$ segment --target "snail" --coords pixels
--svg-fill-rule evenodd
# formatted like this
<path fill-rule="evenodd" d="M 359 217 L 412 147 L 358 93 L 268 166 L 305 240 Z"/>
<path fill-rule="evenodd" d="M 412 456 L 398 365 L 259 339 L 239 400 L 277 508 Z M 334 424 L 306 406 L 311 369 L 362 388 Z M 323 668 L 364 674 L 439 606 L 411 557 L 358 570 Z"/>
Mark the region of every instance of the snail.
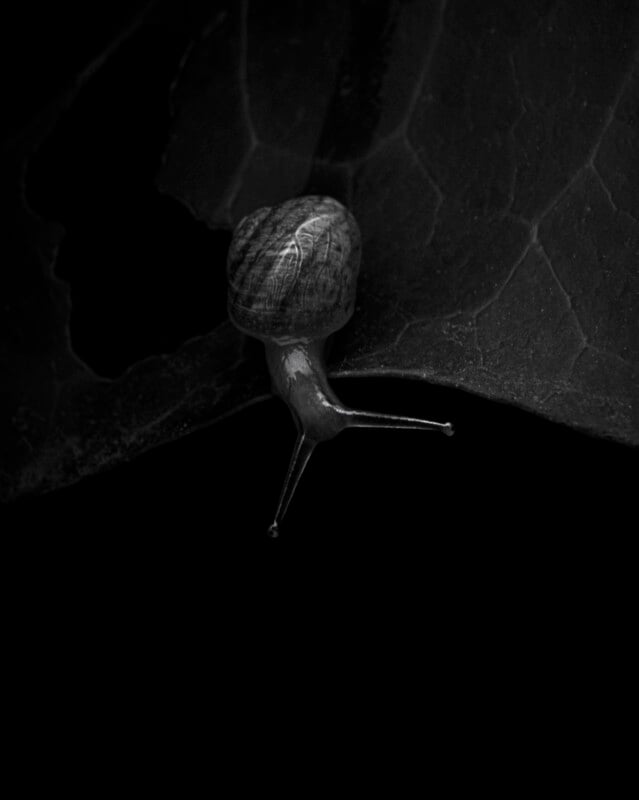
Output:
<path fill-rule="evenodd" d="M 328 383 L 323 352 L 327 338 L 346 324 L 354 312 L 357 279 L 360 265 L 361 243 L 359 228 L 352 214 L 338 200 L 325 196 L 304 196 L 270 207 L 260 208 L 242 219 L 234 230 L 227 261 L 228 293 L 228 310 L 231 321 L 243 332 L 263 341 L 273 392 L 284 400 L 292 412 L 298 434 L 269 534 L 275 538 L 301 476 L 317 444 L 330 439 L 348 427 L 438 430 L 449 436 L 453 434 L 452 424 L 351 409 L 341 403 Z"/>

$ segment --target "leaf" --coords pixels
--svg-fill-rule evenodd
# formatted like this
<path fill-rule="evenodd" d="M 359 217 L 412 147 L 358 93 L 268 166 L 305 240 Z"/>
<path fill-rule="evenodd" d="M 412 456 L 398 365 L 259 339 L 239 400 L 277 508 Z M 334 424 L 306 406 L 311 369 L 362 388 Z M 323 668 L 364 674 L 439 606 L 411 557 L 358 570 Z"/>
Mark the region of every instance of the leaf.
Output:
<path fill-rule="evenodd" d="M 189 340 L 174 353 L 141 360 L 114 381 L 97 376 L 74 352 L 69 338 L 70 295 L 68 285 L 57 278 L 54 271 L 57 253 L 64 239 L 64 229 L 37 217 L 25 200 L 26 165 L 78 93 L 116 48 L 141 24 L 144 14 L 135 16 L 118 38 L 65 89 L 60 91 L 31 123 L 4 143 L 0 157 L 1 193 L 5 223 L 2 236 L 3 270 L 0 279 L 2 338 L 0 346 L 0 447 L 0 498 L 5 499 L 59 487 L 126 460 L 158 444 L 183 436 L 267 395 L 268 382 L 265 368 L 256 368 L 256 358 L 246 354 L 246 341 L 227 321 L 207 335 Z"/>
<path fill-rule="evenodd" d="M 320 5 L 212 3 L 196 12 L 209 20 L 185 57 L 172 94 L 175 122 L 158 184 L 212 228 L 229 227 L 254 208 L 306 192 L 327 192 L 349 203 L 363 228 L 365 248 L 357 314 L 335 341 L 331 364 L 332 375 L 414 377 L 513 403 L 559 421 L 630 444 L 639 442 L 637 309 L 638 207 L 637 63 L 639 11 L 620 2 L 528 4 L 525 11 L 508 3 L 339 3 L 335 0 Z M 152 3 L 18 134 L 13 130 L 0 155 L 5 225 L 2 236 L 0 383 L 0 493 L 4 499 L 63 486 L 188 433 L 267 396 L 268 380 L 260 354 L 227 323 L 167 354 L 143 359 L 113 381 L 99 376 L 75 354 L 69 334 L 70 287 L 55 274 L 57 252 L 68 245 L 61 227 L 37 217 L 25 200 L 26 167 L 64 113 L 130 35 L 146 23 Z M 149 24 L 170 26 L 179 11 L 168 2 Z M 52 87 L 55 80 L 39 81 L 37 61 L 31 84 Z M 69 57 L 65 81 L 78 68 Z M 19 118 L 37 101 L 29 96 Z"/>
<path fill-rule="evenodd" d="M 251 210 L 304 193 L 329 193 L 349 204 L 362 227 L 364 246 L 358 309 L 332 352 L 332 375 L 401 375 L 453 386 L 528 409 L 557 421 L 626 443 L 639 444 L 639 7 L 623 2 L 464 3 L 443 1 L 427 3 L 226 4 L 191 50 L 174 92 L 175 126 L 158 184 L 211 227 L 230 226 Z"/>
<path fill-rule="evenodd" d="M 4 498 L 63 486 L 132 457 L 158 444 L 178 438 L 265 396 L 268 390 L 267 376 L 245 354 L 245 342 L 230 323 L 223 323 L 209 335 L 188 341 L 173 354 L 152 357 L 137 363 L 116 380 L 101 379 L 73 354 L 68 335 L 70 306 L 68 287 L 54 276 L 55 255 L 63 234 L 59 227 L 48 225 L 15 201 L 7 206 L 19 208 L 13 219 L 9 217 L 2 248 L 13 255 L 2 285 L 2 296 L 10 301 L 4 305 L 3 326 L 6 332 L 0 357 L 3 378 L 0 440 L 3 446 L 0 491 Z M 21 181 L 5 172 L 3 185 L 18 191 Z M 19 164 L 20 159 L 10 159 L 10 163 Z"/>

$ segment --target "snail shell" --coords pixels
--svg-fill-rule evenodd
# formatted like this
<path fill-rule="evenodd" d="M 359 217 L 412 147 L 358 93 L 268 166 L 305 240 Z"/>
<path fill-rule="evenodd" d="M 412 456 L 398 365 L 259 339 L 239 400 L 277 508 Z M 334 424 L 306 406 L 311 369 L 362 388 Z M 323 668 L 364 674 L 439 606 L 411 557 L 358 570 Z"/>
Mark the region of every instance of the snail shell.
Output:
<path fill-rule="evenodd" d="M 263 340 L 322 339 L 344 326 L 353 314 L 361 251 L 361 240 L 358 225 L 350 212 L 334 198 L 319 196 L 307 196 L 287 201 L 279 205 L 260 209 L 243 218 L 235 229 L 227 260 L 228 290 L 228 312 L 234 324 L 246 333 Z"/>

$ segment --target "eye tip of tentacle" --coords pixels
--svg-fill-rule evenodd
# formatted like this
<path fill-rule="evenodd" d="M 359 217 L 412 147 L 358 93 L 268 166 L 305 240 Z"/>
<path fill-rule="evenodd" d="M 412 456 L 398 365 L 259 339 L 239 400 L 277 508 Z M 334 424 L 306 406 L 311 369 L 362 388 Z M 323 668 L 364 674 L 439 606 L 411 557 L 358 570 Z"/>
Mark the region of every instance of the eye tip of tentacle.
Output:
<path fill-rule="evenodd" d="M 267 531 L 268 537 L 274 539 L 279 538 L 280 534 L 279 531 L 279 527 L 277 522 L 273 522 L 269 527 Z"/>

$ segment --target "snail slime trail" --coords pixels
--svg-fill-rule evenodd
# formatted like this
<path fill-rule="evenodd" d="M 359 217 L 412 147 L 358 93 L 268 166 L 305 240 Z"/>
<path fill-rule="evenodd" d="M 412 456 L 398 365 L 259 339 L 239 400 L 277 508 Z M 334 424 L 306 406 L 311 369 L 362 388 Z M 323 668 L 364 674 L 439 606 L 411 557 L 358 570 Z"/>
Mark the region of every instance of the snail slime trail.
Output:
<path fill-rule="evenodd" d="M 359 228 L 352 214 L 334 198 L 306 195 L 269 208 L 260 208 L 241 220 L 234 231 L 227 262 L 229 317 L 240 330 L 263 341 L 274 393 L 285 401 L 292 413 L 298 433 L 269 534 L 276 537 L 301 476 L 317 444 L 330 439 L 348 427 L 436 430 L 450 436 L 454 432 L 451 423 L 440 423 L 422 419 L 369 412 L 348 408 L 341 403 L 328 383 L 324 359 L 324 350 L 327 337 L 344 326 L 353 314 L 361 251 L 361 240 Z"/>

